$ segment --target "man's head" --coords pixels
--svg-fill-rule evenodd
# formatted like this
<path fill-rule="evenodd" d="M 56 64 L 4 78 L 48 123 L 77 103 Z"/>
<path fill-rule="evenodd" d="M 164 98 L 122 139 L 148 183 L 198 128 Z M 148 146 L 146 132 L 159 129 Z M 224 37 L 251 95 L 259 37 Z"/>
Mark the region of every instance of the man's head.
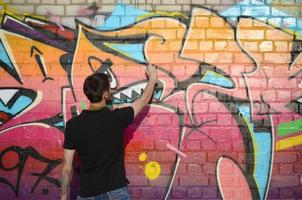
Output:
<path fill-rule="evenodd" d="M 83 87 L 84 93 L 91 103 L 95 103 L 100 102 L 104 99 L 105 99 L 106 103 L 109 103 L 111 99 L 111 94 L 109 77 L 106 74 L 102 73 L 94 73 L 86 78 Z"/>

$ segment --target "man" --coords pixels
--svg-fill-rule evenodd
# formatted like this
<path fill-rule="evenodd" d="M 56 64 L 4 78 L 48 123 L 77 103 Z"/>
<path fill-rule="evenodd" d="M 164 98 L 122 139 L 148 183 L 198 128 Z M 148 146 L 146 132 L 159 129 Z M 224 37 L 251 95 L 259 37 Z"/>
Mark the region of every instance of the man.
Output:
<path fill-rule="evenodd" d="M 100 73 L 93 74 L 87 77 L 84 83 L 84 92 L 90 102 L 89 110 L 83 110 L 81 114 L 70 120 L 66 123 L 64 147 L 64 160 L 62 169 L 61 188 L 62 191 L 61 200 L 67 200 L 67 196 L 70 183 L 72 176 L 72 165 L 75 150 L 79 155 L 82 165 L 80 172 L 80 190 L 78 200 L 87 199 L 103 199 L 128 200 L 130 199 L 125 172 L 124 160 L 123 131 L 132 122 L 134 118 L 148 103 L 153 94 L 153 90 L 157 80 L 157 71 L 155 66 L 148 65 L 146 73 L 149 78 L 148 83 L 141 97 L 133 102 L 130 106 L 125 105 L 117 106 L 111 110 L 105 105 L 110 101 L 111 97 L 110 83 L 107 75 Z"/>

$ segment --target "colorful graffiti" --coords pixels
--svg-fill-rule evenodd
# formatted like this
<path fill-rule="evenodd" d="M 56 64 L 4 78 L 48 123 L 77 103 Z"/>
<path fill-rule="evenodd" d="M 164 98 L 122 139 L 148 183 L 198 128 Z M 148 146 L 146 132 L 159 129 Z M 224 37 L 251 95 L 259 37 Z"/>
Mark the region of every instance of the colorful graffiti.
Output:
<path fill-rule="evenodd" d="M 114 104 L 130 103 L 141 96 L 147 82 L 144 72 L 148 62 L 157 65 L 159 78 L 152 101 L 127 129 L 125 135 L 126 169 L 133 199 L 179 199 L 206 198 L 219 199 L 266 199 L 277 193 L 276 199 L 282 197 L 281 187 L 292 191 L 292 198 L 299 197 L 302 161 L 301 147 L 302 143 L 301 128 L 301 79 L 302 51 L 301 28 L 292 25 L 300 20 L 258 1 L 243 1 L 220 13 L 201 6 L 193 5 L 189 16 L 180 13 L 148 12 L 122 4 L 118 5 L 102 25 L 93 27 L 76 20 L 76 29 L 60 25 L 47 19 L 27 15 L 21 18 L 7 12 L 3 13 L 0 34 L 0 160 L 0 199 L 56 199 L 59 195 L 59 180 L 63 134 L 66 121 L 79 114 L 89 104 L 82 91 L 84 78 L 93 73 L 102 72 L 111 77 Z M 289 172 L 283 176 L 275 175 L 284 167 L 284 162 Z M 275 15 L 270 15 L 267 10 L 273 11 Z"/>

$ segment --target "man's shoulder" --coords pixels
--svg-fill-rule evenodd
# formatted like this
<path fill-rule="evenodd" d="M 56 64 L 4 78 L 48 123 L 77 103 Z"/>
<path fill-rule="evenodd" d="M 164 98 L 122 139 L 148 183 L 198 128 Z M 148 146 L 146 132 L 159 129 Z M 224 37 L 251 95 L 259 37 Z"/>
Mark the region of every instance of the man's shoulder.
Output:
<path fill-rule="evenodd" d="M 80 119 L 80 115 L 78 115 L 70 119 L 66 122 L 66 126 L 68 123 L 68 125 L 72 125 L 77 124 L 77 123 Z"/>

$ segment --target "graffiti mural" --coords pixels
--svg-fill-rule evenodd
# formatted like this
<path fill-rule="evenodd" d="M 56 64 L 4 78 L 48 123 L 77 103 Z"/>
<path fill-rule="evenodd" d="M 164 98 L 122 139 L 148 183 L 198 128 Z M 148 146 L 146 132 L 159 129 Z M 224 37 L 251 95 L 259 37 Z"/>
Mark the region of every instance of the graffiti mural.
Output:
<path fill-rule="evenodd" d="M 219 13 L 214 10 L 198 5 L 192 5 L 190 13 L 186 14 L 174 12 L 151 12 L 137 9 L 129 5 L 119 4 L 102 25 L 91 26 L 76 19 L 76 29 L 56 23 L 46 18 L 28 15 L 18 17 L 8 11 L 3 11 L 0 33 L 0 186 L 0 199 L 57 199 L 60 194 L 60 166 L 63 154 L 62 146 L 66 121 L 77 115 L 89 105 L 82 91 L 83 82 L 89 74 L 102 72 L 111 77 L 110 85 L 113 91 L 113 104 L 131 103 L 141 96 L 147 83 L 144 70 L 149 63 L 157 65 L 159 78 L 152 101 L 125 131 L 125 157 L 127 176 L 130 182 L 131 196 L 136 199 L 258 199 L 301 198 L 302 182 L 302 151 L 301 84 L 302 49 L 301 30 L 297 24 L 301 21 L 269 5 L 256 1 L 243 1 Z"/>

